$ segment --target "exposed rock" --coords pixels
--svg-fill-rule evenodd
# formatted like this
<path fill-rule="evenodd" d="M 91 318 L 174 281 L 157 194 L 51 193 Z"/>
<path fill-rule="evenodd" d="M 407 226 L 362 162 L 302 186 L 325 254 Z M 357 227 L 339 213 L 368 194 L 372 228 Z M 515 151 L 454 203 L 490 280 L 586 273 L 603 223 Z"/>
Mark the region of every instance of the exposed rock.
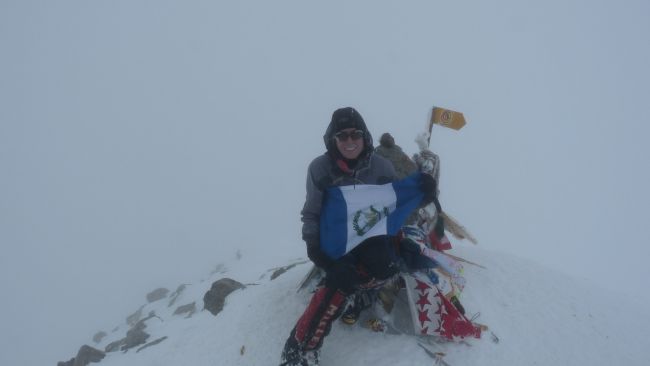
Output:
<path fill-rule="evenodd" d="M 166 297 L 169 292 L 169 290 L 165 288 L 157 288 L 151 292 L 146 295 L 146 298 L 149 303 L 157 301 L 162 299 Z"/>
<path fill-rule="evenodd" d="M 95 343 L 99 343 L 101 342 L 103 338 L 107 336 L 107 333 L 103 331 L 99 331 L 101 332 L 97 332 L 92 338 Z"/>
<path fill-rule="evenodd" d="M 83 345 L 79 350 L 76 356 L 68 361 L 64 362 L 58 362 L 56 366 L 85 366 L 93 362 L 99 362 L 105 357 L 105 353 L 99 350 L 94 348 L 87 345 Z"/>
<path fill-rule="evenodd" d="M 156 316 L 155 312 L 151 311 L 147 317 L 138 321 L 134 326 L 127 331 L 126 337 L 116 341 L 112 342 L 105 347 L 105 352 L 113 352 L 118 350 L 127 351 L 132 348 L 145 344 L 150 335 L 143 330 L 146 328 L 146 321 L 154 317 L 161 319 Z"/>
<path fill-rule="evenodd" d="M 105 353 L 99 350 L 94 348 L 87 345 L 83 345 L 80 349 L 75 359 L 74 366 L 85 366 L 90 363 L 99 362 L 105 357 Z"/>
<path fill-rule="evenodd" d="M 136 353 L 141 351 L 142 350 L 151 346 L 157 345 L 169 337 L 165 336 L 148 343 L 141 347 L 136 350 Z"/>
<path fill-rule="evenodd" d="M 119 350 L 122 345 L 124 344 L 125 340 L 125 338 L 109 343 L 105 348 L 104 351 L 107 353 L 113 352 Z"/>
<path fill-rule="evenodd" d="M 142 311 L 144 307 L 144 305 L 143 305 L 135 312 L 127 317 L 126 321 L 128 325 L 132 327 L 133 326 L 141 319 L 142 315 Z"/>
<path fill-rule="evenodd" d="M 275 269 L 271 269 L 274 271 L 269 279 L 273 280 L 299 264 L 303 264 L 307 261 L 303 261 Z"/>
<path fill-rule="evenodd" d="M 186 317 L 188 318 L 192 316 L 196 311 L 196 304 L 197 303 L 193 302 L 192 303 L 180 306 L 174 311 L 173 315 L 188 314 Z"/>
<path fill-rule="evenodd" d="M 273 272 L 270 278 L 270 280 L 273 280 L 283 274 L 293 266 L 286 266 L 277 269 Z"/>
<path fill-rule="evenodd" d="M 168 307 L 169 307 L 173 306 L 175 302 L 181 294 L 185 289 L 187 285 L 186 284 L 182 284 L 178 286 L 178 287 L 170 296 L 171 299 L 168 305 Z"/>
<path fill-rule="evenodd" d="M 57 366 L 73 366 L 75 359 L 74 357 L 68 361 L 59 361 L 57 364 Z"/>
<path fill-rule="evenodd" d="M 150 335 L 143 330 L 146 328 L 145 320 L 147 319 L 143 319 L 127 332 L 127 333 L 119 350 L 126 351 L 132 348 L 145 344 Z"/>
<path fill-rule="evenodd" d="M 204 301 L 204 308 L 211 312 L 214 316 L 224 309 L 223 308 L 225 302 L 225 298 L 232 292 L 236 290 L 246 288 L 243 284 L 229 278 L 223 278 L 213 283 L 210 290 L 206 292 L 203 299 Z"/>

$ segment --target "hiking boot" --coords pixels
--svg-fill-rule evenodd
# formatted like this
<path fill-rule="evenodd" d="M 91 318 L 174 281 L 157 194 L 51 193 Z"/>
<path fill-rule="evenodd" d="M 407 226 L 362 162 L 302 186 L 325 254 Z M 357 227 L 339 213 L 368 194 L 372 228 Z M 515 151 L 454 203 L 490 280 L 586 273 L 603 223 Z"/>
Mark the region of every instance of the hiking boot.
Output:
<path fill-rule="evenodd" d="M 309 366 L 318 366 L 319 364 L 320 351 L 318 350 L 313 350 L 309 351 L 304 351 L 304 357 L 307 362 L 306 365 Z"/>
<path fill-rule="evenodd" d="M 350 305 L 346 308 L 341 317 L 341 321 L 349 325 L 354 325 L 357 321 L 360 315 L 362 310 L 364 309 L 364 305 L 362 300 L 360 294 L 356 293 L 353 297 Z"/>
<path fill-rule="evenodd" d="M 386 332 L 387 326 L 387 325 L 386 321 L 380 319 L 374 318 L 372 318 L 365 321 L 365 326 L 369 329 L 375 332 L 379 332 L 381 333 Z"/>
<path fill-rule="evenodd" d="M 286 350 L 282 353 L 280 366 L 319 366 L 319 350 L 304 351 L 298 350 L 292 350 L 286 351 Z"/>
<path fill-rule="evenodd" d="M 319 350 L 313 350 L 305 351 L 299 346 L 292 333 L 286 343 L 281 356 L 281 361 L 279 366 L 319 366 Z"/>
<path fill-rule="evenodd" d="M 348 325 L 354 325 L 357 321 L 360 315 L 360 309 L 358 312 L 354 307 L 350 307 L 341 317 L 341 321 Z"/>

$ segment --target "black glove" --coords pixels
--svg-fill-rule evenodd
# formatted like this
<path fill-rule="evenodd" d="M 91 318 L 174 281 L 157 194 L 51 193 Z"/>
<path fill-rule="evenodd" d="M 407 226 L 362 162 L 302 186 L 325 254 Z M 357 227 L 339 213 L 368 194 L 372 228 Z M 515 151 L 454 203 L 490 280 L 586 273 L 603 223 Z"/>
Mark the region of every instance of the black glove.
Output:
<path fill-rule="evenodd" d="M 431 175 L 423 173 L 421 176 L 420 190 L 424 193 L 424 197 L 422 203 L 423 206 L 427 205 L 430 203 L 435 201 L 437 193 L 437 183 Z"/>
<path fill-rule="evenodd" d="M 332 265 L 327 270 L 327 275 L 325 281 L 325 286 L 331 288 L 337 289 L 347 295 L 353 293 L 361 283 L 361 277 L 357 271 L 356 266 L 343 260 L 337 260 L 332 262 Z"/>
<path fill-rule="evenodd" d="M 436 266 L 435 261 L 421 254 L 421 250 L 420 246 L 410 239 L 401 239 L 399 246 L 399 254 L 402 259 L 408 268 L 414 270 L 428 268 L 432 268 Z"/>
<path fill-rule="evenodd" d="M 332 259 L 320 249 L 320 240 L 317 238 L 305 238 L 307 245 L 307 253 L 310 260 L 318 267 L 322 269 L 327 270 L 334 264 L 334 260 Z"/>

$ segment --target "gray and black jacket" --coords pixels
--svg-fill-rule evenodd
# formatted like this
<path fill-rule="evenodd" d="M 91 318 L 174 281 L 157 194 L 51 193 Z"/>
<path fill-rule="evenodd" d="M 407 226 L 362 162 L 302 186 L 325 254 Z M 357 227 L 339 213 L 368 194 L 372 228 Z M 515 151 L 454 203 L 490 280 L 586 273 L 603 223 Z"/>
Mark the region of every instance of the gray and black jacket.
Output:
<path fill-rule="evenodd" d="M 384 184 L 397 180 L 395 171 L 391 163 L 386 159 L 377 154 L 371 153 L 361 166 L 357 166 L 352 174 L 346 173 L 338 167 L 335 161 L 326 153 L 313 160 L 309 166 L 306 187 L 306 200 L 303 208 L 301 214 L 303 224 L 302 229 L 302 233 L 303 239 L 314 238 L 318 238 L 320 234 L 319 226 L 320 222 L 320 213 L 325 190 L 330 187 L 337 186 L 343 186 L 359 184 Z"/>

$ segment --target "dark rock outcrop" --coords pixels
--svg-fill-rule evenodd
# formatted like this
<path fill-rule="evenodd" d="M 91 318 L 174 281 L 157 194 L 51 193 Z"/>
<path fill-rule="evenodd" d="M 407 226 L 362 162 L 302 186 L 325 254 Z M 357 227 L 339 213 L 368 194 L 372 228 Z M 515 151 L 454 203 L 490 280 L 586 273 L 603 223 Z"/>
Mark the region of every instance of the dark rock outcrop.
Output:
<path fill-rule="evenodd" d="M 132 328 L 128 330 L 123 342 L 119 350 L 126 351 L 131 348 L 139 346 L 145 344 L 150 335 L 143 330 L 146 328 L 145 319 L 144 319 L 139 322 Z"/>
<path fill-rule="evenodd" d="M 212 284 L 211 288 L 204 296 L 204 308 L 211 312 L 214 316 L 223 310 L 225 299 L 230 293 L 236 290 L 245 288 L 245 286 L 237 281 L 227 278 L 222 278 Z"/>
<path fill-rule="evenodd" d="M 76 356 L 68 361 L 64 362 L 58 362 L 56 366 L 85 366 L 91 363 L 95 362 L 99 362 L 105 357 L 105 353 L 99 350 L 94 348 L 87 345 L 83 345 L 79 350 Z"/>
<path fill-rule="evenodd" d="M 118 350 L 118 349 L 125 352 L 132 348 L 145 344 L 150 335 L 143 330 L 146 328 L 146 321 L 150 319 L 155 317 L 159 319 L 153 311 L 148 314 L 148 316 L 140 320 L 131 328 L 127 332 L 126 337 L 108 344 L 105 348 L 105 352 L 113 352 Z"/>
<path fill-rule="evenodd" d="M 276 278 L 298 265 L 306 263 L 306 261 L 302 261 L 302 262 L 295 263 L 293 264 L 278 268 L 272 269 L 273 272 L 270 278 L 272 280 L 276 279 Z"/>
<path fill-rule="evenodd" d="M 196 302 L 192 302 L 192 303 L 180 306 L 174 311 L 173 315 L 176 315 L 187 314 L 187 318 L 191 317 L 196 311 Z"/>
<path fill-rule="evenodd" d="M 125 338 L 109 343 L 105 348 L 104 351 L 107 353 L 114 352 L 120 349 L 120 347 L 124 344 Z"/>
<path fill-rule="evenodd" d="M 143 305 L 135 312 L 127 317 L 126 321 L 129 326 L 133 326 L 139 322 L 141 318 L 142 314 L 142 311 L 144 307 L 144 305 Z"/>
<path fill-rule="evenodd" d="M 97 332 L 92 338 L 95 343 L 99 343 L 101 342 L 103 338 L 107 336 L 107 333 L 103 331 L 99 331 L 101 332 Z"/>
<path fill-rule="evenodd" d="M 57 366 L 73 366 L 75 359 L 76 358 L 73 358 L 68 361 L 59 361 L 57 364 Z"/>
<path fill-rule="evenodd" d="M 136 350 L 136 353 L 140 352 L 142 350 L 147 348 L 158 344 L 168 338 L 169 337 L 165 336 L 148 343 L 141 347 Z"/>
<path fill-rule="evenodd" d="M 169 292 L 169 290 L 165 288 L 157 288 L 151 292 L 146 295 L 146 300 L 150 303 L 160 300 L 166 297 Z"/>
<path fill-rule="evenodd" d="M 176 301 L 185 289 L 187 285 L 183 284 L 182 284 L 178 286 L 178 287 L 169 297 L 171 298 L 169 303 L 168 306 L 169 307 L 173 306 Z"/>

